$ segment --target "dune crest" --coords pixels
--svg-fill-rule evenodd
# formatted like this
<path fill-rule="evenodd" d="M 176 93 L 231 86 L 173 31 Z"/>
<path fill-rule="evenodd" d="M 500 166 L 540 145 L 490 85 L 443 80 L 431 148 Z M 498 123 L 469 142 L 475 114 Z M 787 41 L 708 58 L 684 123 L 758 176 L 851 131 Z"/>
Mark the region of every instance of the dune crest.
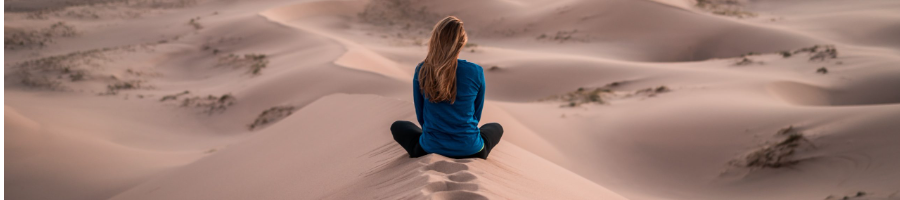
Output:
<path fill-rule="evenodd" d="M 364 2 L 358 1 L 321 1 L 323 2 L 304 3 L 280 7 L 261 12 L 260 15 L 280 24 L 316 34 L 333 40 L 343 45 L 347 52 L 336 60 L 334 62 L 335 64 L 349 68 L 372 72 L 386 76 L 402 80 L 412 78 L 409 74 L 397 68 L 396 63 L 354 42 L 326 32 L 317 28 L 294 21 L 307 17 L 324 14 L 331 15 L 354 15 L 362 9 Z"/>

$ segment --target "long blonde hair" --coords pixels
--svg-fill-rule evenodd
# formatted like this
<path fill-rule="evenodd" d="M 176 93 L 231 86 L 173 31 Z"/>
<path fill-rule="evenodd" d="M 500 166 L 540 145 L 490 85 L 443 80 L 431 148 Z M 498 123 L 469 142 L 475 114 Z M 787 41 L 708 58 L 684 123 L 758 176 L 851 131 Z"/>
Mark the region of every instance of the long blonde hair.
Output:
<path fill-rule="evenodd" d="M 434 26 L 429 44 L 429 51 L 419 71 L 418 78 L 421 93 L 427 96 L 430 102 L 438 103 L 436 102 L 448 101 L 452 104 L 455 100 L 457 90 L 456 85 L 456 80 L 457 61 L 459 53 L 467 41 L 466 33 L 461 20 L 454 16 L 448 16 L 440 21 Z"/>

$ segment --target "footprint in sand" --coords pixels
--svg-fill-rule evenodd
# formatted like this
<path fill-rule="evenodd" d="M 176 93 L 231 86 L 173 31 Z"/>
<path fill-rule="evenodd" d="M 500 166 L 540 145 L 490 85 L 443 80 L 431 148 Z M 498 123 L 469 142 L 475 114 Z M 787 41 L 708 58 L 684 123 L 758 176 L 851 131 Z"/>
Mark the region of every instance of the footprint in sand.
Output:
<path fill-rule="evenodd" d="M 479 178 L 469 171 L 469 166 L 465 164 L 473 161 L 470 159 L 458 159 L 456 160 L 440 160 L 426 165 L 422 167 L 423 172 L 434 171 L 433 175 L 441 177 L 438 180 L 430 181 L 420 191 L 431 199 L 443 200 L 464 199 L 468 200 L 473 199 L 479 200 L 488 198 L 480 194 L 476 193 L 479 189 L 479 185 L 475 181 Z"/>
<path fill-rule="evenodd" d="M 488 198 L 480 194 L 472 192 L 464 191 L 447 191 L 443 192 L 438 192 L 431 195 L 431 199 L 438 200 L 487 200 Z"/>
<path fill-rule="evenodd" d="M 454 173 L 448 176 L 448 179 L 452 181 L 461 182 L 469 182 L 474 180 L 478 178 L 473 174 L 469 172 L 463 171 L 459 171 L 461 172 Z"/>
<path fill-rule="evenodd" d="M 468 170 L 468 166 L 464 164 L 460 163 L 443 160 L 438 161 L 425 166 L 424 169 L 426 170 L 430 170 L 438 172 L 445 174 L 449 174 L 464 170 Z"/>
<path fill-rule="evenodd" d="M 434 193 L 444 191 L 477 191 L 479 186 L 473 183 L 460 183 L 452 181 L 438 181 L 436 182 L 432 182 L 426 185 L 422 190 L 423 192 L 430 193 Z"/>

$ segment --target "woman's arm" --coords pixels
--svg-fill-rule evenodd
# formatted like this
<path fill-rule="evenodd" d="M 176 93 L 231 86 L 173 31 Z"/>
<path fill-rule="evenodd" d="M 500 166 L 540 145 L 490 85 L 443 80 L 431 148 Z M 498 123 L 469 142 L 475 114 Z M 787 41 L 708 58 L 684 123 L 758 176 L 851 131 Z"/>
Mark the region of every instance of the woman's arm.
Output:
<path fill-rule="evenodd" d="M 413 79 L 413 90 L 414 98 L 413 96 L 414 101 L 417 118 L 418 122 L 419 122 L 420 126 L 424 127 L 425 122 L 423 116 L 423 106 L 424 100 L 420 90 L 418 78 L 419 70 L 422 64 L 421 63 L 416 67 L 415 72 Z"/>
<path fill-rule="evenodd" d="M 481 117 L 484 101 L 485 90 L 486 86 L 485 81 L 484 74 L 483 70 L 480 70 L 478 79 L 480 84 L 478 92 L 475 101 L 474 100 L 475 105 L 474 118 L 479 121 Z"/>

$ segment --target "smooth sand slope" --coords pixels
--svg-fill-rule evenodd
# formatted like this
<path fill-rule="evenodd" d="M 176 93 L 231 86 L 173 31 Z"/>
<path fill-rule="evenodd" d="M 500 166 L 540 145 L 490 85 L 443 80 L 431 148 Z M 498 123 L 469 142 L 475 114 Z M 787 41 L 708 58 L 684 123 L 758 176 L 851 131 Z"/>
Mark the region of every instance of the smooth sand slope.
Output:
<path fill-rule="evenodd" d="M 900 199 L 900 123 L 900 28 L 900 2 L 889 0 L 702 1 L 680 0 L 473 0 L 266 1 L 169 0 L 85 1 L 7 1 L 5 16 L 5 190 L 9 199 L 628 199 L 639 200 L 686 199 L 712 200 L 731 199 Z M 484 66 L 487 78 L 487 100 L 482 123 L 500 122 L 507 133 L 489 159 L 450 159 L 435 154 L 411 160 L 392 140 L 388 128 L 394 120 L 414 120 L 410 83 L 415 64 L 424 58 L 431 25 L 448 14 L 464 19 L 471 41 L 460 57 Z"/>
<path fill-rule="evenodd" d="M 359 199 L 370 198 L 397 199 L 430 197 L 436 199 L 534 198 L 543 199 L 557 198 L 572 199 L 625 199 L 612 192 L 512 144 L 504 146 L 490 161 L 478 159 L 450 159 L 437 155 L 414 159 L 408 158 L 403 150 L 397 148 L 390 135 L 386 133 L 394 119 L 414 120 L 414 113 L 405 108 L 413 106 L 409 102 L 372 95 L 356 95 L 337 94 L 324 97 L 306 106 L 281 122 L 255 134 L 255 136 L 210 156 L 118 195 L 112 199 L 243 199 L 250 198 L 273 199 Z M 381 134 L 362 134 L 367 132 L 377 132 Z M 199 193 L 195 191 L 218 191 Z"/>

